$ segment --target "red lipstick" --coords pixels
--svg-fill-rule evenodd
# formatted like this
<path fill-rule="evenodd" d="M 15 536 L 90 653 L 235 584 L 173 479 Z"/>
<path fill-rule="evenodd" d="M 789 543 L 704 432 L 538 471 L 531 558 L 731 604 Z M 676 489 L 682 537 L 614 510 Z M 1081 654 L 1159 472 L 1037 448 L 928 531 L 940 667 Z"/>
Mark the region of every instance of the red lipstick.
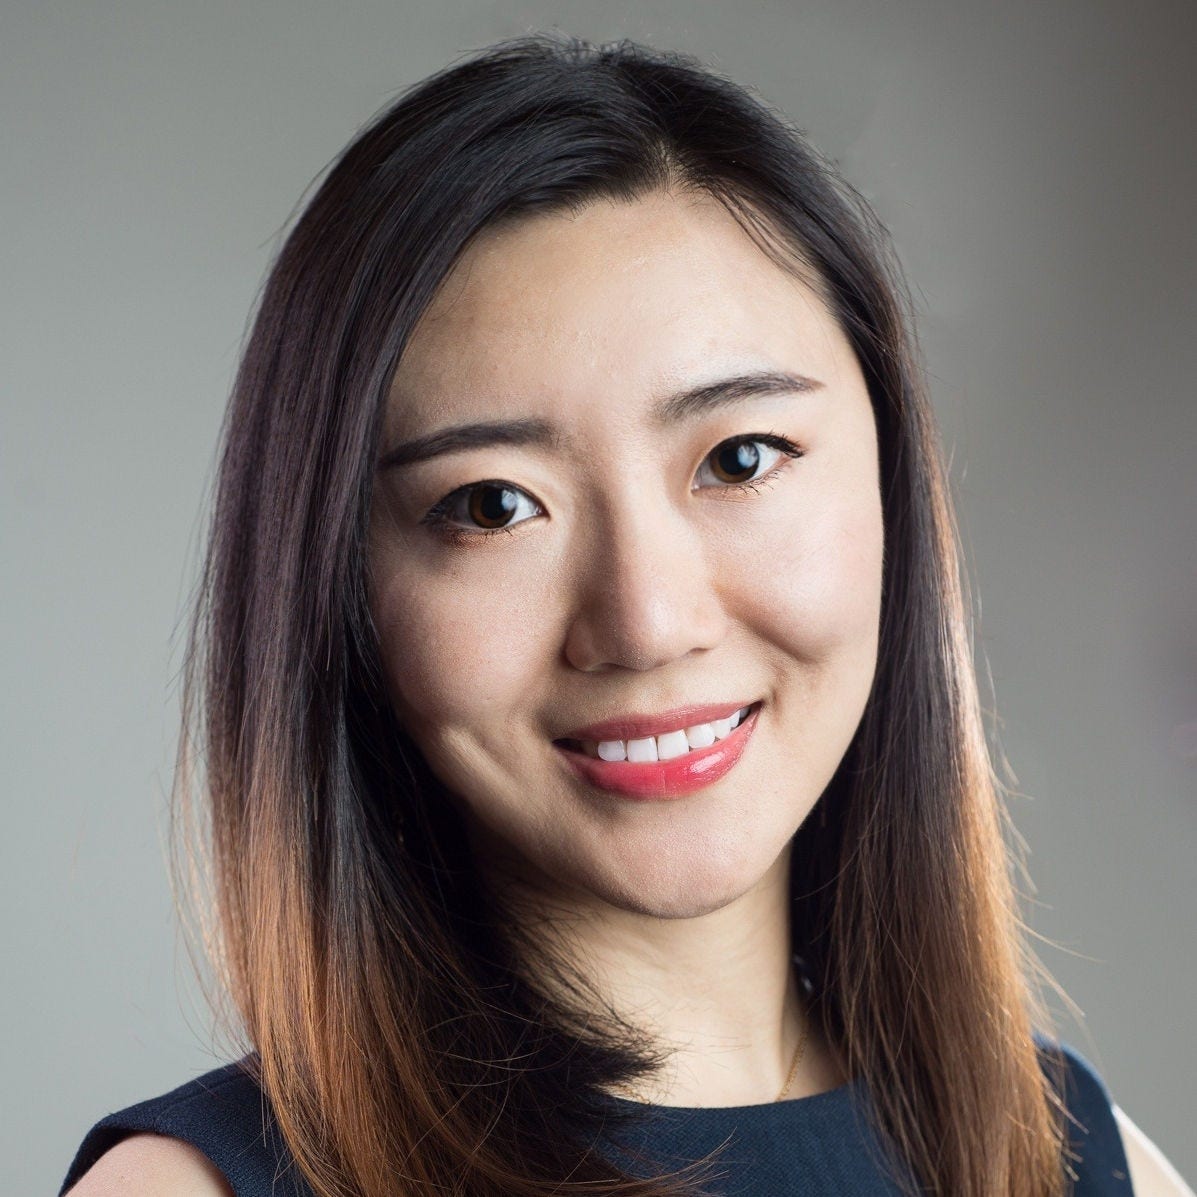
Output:
<path fill-rule="evenodd" d="M 683 797 L 713 784 L 728 773 L 739 761 L 755 728 L 760 705 L 752 705 L 748 715 L 727 737 L 706 748 L 692 750 L 671 760 L 652 762 L 606 761 L 588 756 L 580 749 L 556 741 L 554 745 L 566 764 L 575 774 L 599 789 L 635 800 L 666 800 Z M 725 717 L 748 703 L 729 711 L 723 706 L 692 707 L 683 711 L 712 712 L 704 718 L 688 716 L 689 722 L 667 722 L 678 717 L 678 710 L 646 720 L 620 720 L 589 726 L 573 739 L 601 740 L 641 738 Z M 638 730 L 612 735 L 609 729 L 630 727 Z M 638 731 L 644 727 L 656 727 L 657 731 Z"/>
<path fill-rule="evenodd" d="M 646 738 L 730 717 L 737 711 L 752 705 L 751 699 L 733 703 L 690 705 L 652 714 L 629 714 L 575 729 L 564 734 L 562 738 L 593 742 Z"/>

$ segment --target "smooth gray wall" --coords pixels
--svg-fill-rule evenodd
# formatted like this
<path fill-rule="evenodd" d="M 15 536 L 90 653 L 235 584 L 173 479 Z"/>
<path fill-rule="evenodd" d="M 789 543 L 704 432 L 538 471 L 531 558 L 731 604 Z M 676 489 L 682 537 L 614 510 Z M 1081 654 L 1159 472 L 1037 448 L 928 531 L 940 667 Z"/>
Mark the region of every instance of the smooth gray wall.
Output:
<path fill-rule="evenodd" d="M 495 39 L 553 25 L 596 40 L 625 36 L 696 53 L 789 113 L 872 201 L 892 230 L 921 308 L 921 329 L 982 607 L 977 639 L 992 671 L 1001 745 L 1020 781 L 1014 821 L 1029 842 L 1046 960 L 1087 1017 L 1061 1029 L 1099 1066 L 1116 1098 L 1193 1181 L 1195 926 L 1197 819 L 1197 470 L 1194 151 L 1196 4 L 1102 0 L 871 0 L 551 3 L 135 3 L 7 4 L 0 13 L 0 371 L 4 507 L 4 812 L 3 1154 L 12 1192 L 54 1192 L 83 1131 L 104 1112 L 170 1088 L 218 1062 L 177 941 L 161 843 L 173 745 L 182 615 L 194 581 L 200 515 L 244 321 L 280 230 L 306 187 L 359 126 L 406 84 Z"/>

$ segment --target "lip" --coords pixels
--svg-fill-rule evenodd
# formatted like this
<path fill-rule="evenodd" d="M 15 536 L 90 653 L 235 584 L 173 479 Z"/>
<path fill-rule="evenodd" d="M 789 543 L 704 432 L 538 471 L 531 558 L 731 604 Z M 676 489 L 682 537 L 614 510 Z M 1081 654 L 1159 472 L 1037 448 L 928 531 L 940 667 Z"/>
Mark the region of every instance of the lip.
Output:
<path fill-rule="evenodd" d="M 575 775 L 599 789 L 635 800 L 669 800 L 683 797 L 712 785 L 731 771 L 740 759 L 755 728 L 761 706 L 760 702 L 750 705 L 750 713 L 726 738 L 704 749 L 697 749 L 667 761 L 655 762 L 610 762 L 588 756 L 580 751 L 555 742 L 554 747 Z M 723 707 L 698 709 L 722 711 Z M 675 730 L 677 724 L 662 730 Z M 591 735 L 578 738 L 593 739 Z"/>
<path fill-rule="evenodd" d="M 652 714 L 630 714 L 572 730 L 559 738 L 580 741 L 604 741 L 646 738 L 729 717 L 739 710 L 752 705 L 754 701 L 746 699 L 738 702 L 691 705 Z"/>

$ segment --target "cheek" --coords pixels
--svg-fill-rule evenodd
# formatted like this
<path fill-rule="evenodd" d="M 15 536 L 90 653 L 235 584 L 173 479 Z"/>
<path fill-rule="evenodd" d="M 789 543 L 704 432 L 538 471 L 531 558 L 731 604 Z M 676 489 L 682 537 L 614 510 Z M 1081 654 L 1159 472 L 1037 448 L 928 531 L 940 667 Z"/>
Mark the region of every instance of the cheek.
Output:
<path fill-rule="evenodd" d="M 875 662 L 880 611 L 883 553 L 883 519 L 875 477 L 864 471 L 855 485 L 845 476 L 824 487 L 816 477 L 795 496 L 795 501 L 758 527 L 753 552 L 756 570 L 745 571 L 739 608 L 750 612 L 749 618 L 760 635 L 796 658 L 812 664 L 839 661 L 848 653 L 871 665 Z M 741 597 L 749 595 L 746 609 Z"/>
<path fill-rule="evenodd" d="M 526 690 L 536 669 L 538 641 L 529 631 L 529 601 L 515 588 L 495 583 L 479 587 L 477 562 L 457 575 L 443 569 L 430 576 L 409 562 L 397 563 L 385 574 L 372 599 L 390 693 L 401 723 L 419 739 L 432 728 L 441 734 L 498 721 Z"/>

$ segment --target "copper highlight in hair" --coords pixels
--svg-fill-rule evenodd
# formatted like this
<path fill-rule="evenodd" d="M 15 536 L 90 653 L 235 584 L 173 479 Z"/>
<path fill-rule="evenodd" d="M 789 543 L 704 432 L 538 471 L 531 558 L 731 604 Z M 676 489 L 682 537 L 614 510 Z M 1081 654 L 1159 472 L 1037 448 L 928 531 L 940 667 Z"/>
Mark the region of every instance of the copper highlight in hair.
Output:
<path fill-rule="evenodd" d="M 666 1179 L 628 1171 L 648 1164 L 599 1150 L 613 1117 L 603 1089 L 644 1076 L 661 1062 L 562 960 L 552 987 L 529 971 L 529 933 L 478 880 L 459 813 L 392 716 L 367 603 L 366 539 L 381 408 L 407 338 L 472 236 L 504 220 L 681 185 L 716 196 L 780 262 L 815 282 L 857 353 L 875 410 L 881 459 L 885 551 L 878 673 L 853 744 L 793 844 L 794 941 L 815 979 L 814 1011 L 849 1074 L 864 1079 L 895 1176 L 908 1187 L 959 1197 L 1053 1197 L 1064 1192 L 1061 1115 L 1051 1076 L 1036 1048 L 1035 966 L 1017 916 L 1001 795 L 990 766 L 971 661 L 964 589 L 946 479 L 909 327 L 908 300 L 877 219 L 794 130 L 748 92 L 680 54 L 545 35 L 507 41 L 420 82 L 370 124 L 334 163 L 281 246 L 261 296 L 228 409 L 205 569 L 188 658 L 179 782 L 181 826 L 193 829 L 196 852 L 184 867 L 213 917 L 206 934 L 232 1029 L 245 1046 L 296 1164 L 318 1197 L 389 1197 L 439 1192 L 484 1197 L 585 1193 L 651 1197 L 702 1191 L 721 1167 L 716 1156 Z"/>

